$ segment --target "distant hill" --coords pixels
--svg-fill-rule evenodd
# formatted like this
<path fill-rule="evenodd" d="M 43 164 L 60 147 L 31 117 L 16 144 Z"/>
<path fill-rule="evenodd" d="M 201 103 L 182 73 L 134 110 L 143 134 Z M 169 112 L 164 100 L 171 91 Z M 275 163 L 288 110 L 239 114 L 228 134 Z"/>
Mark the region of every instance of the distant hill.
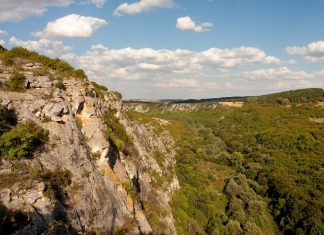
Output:
<path fill-rule="evenodd" d="M 124 100 L 125 103 L 132 103 L 153 104 L 188 104 L 207 103 L 243 101 L 251 102 L 264 103 L 280 103 L 278 104 L 287 103 L 304 103 L 324 101 L 324 90 L 320 88 L 307 88 L 309 89 L 304 89 L 288 91 L 258 96 L 241 96 L 225 97 L 202 99 L 138 99 Z"/>
<path fill-rule="evenodd" d="M 253 97 L 248 97 L 248 101 L 252 102 L 265 103 L 310 103 L 315 102 L 324 101 L 324 90 L 320 88 L 308 88 L 310 89 L 305 89 L 295 90 L 265 95 Z"/>

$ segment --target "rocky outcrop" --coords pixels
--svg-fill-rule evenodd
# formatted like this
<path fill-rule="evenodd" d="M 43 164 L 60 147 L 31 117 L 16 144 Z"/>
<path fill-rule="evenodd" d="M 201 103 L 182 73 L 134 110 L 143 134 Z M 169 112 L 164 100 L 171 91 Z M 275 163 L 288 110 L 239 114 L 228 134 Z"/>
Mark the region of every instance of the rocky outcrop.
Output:
<path fill-rule="evenodd" d="M 25 92 L 12 92 L 4 89 L 0 90 L 0 99 L 5 107 L 16 111 L 19 123 L 28 120 L 32 120 L 43 128 L 49 131 L 49 139 L 44 150 L 36 153 L 33 159 L 21 160 L 24 164 L 26 169 L 35 169 L 55 171 L 60 170 L 68 170 L 71 174 L 71 184 L 64 189 L 60 200 L 51 200 L 44 195 L 44 181 L 28 176 L 32 173 L 26 173 L 26 178 L 29 183 L 28 187 L 23 187 L 20 179 L 12 183 L 4 184 L 0 187 L 0 201 L 8 210 L 19 211 L 28 215 L 29 219 L 27 223 L 20 227 L 18 232 L 22 234 L 38 234 L 45 231 L 55 230 L 57 224 L 65 224 L 71 233 L 96 231 L 105 234 L 113 234 L 117 231 L 122 231 L 127 234 L 147 234 L 154 233 L 157 225 L 153 225 L 149 217 L 150 213 L 148 209 L 152 207 L 150 203 L 157 202 L 153 206 L 167 212 L 159 218 L 166 226 L 165 233 L 170 234 L 176 234 L 172 216 L 168 202 L 173 192 L 179 185 L 174 171 L 175 157 L 174 142 L 166 130 L 157 134 L 152 127 L 130 121 L 123 109 L 123 105 L 119 95 L 115 92 L 107 91 L 102 91 L 102 96 L 98 98 L 95 89 L 89 81 L 72 78 L 60 78 L 52 72 L 45 76 L 35 76 L 33 70 L 42 68 L 42 64 L 33 64 L 25 63 L 20 72 L 26 74 Z M 114 114 L 123 125 L 132 140 L 138 154 L 126 154 L 117 150 L 107 139 L 105 132 L 107 128 L 103 119 L 103 115 L 106 110 L 117 110 Z M 0 166 L 0 177 L 8 176 L 15 170 L 12 161 L 2 159 Z M 2 66 L 0 73 L 0 80 L 4 83 L 9 79 L 13 69 Z M 169 175 L 169 180 L 162 183 L 157 182 L 157 177 L 161 177 Z M 157 151 L 163 155 L 163 161 L 158 162 L 155 156 Z M 60 89 L 54 85 L 60 82 L 64 83 L 64 89 Z"/>
<path fill-rule="evenodd" d="M 172 104 L 174 103 L 159 104 L 159 106 L 160 110 L 170 112 L 194 112 L 200 110 L 215 110 L 221 107 L 230 107 L 241 108 L 244 104 L 244 102 L 216 102 L 212 103 L 186 103 Z M 129 110 L 135 111 L 141 113 L 146 113 L 150 111 L 150 105 L 146 104 L 134 103 L 129 102 L 125 104 L 126 109 Z"/>

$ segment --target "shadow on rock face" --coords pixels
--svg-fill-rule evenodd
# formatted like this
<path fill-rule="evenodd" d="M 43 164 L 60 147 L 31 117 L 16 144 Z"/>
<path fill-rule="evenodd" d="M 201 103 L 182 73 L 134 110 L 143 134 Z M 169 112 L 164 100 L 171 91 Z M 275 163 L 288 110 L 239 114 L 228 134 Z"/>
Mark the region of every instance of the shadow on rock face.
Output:
<path fill-rule="evenodd" d="M 112 170 L 113 170 L 117 160 L 120 158 L 120 155 L 117 147 L 113 141 L 108 141 L 110 142 L 110 146 L 112 147 L 109 148 L 108 157 L 108 162 Z"/>

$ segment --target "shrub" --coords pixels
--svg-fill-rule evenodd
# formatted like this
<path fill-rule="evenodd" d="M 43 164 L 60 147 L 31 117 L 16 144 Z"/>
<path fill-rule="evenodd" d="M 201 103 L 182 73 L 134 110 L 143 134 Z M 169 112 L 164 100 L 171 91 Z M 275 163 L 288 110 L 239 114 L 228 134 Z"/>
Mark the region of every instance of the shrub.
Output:
<path fill-rule="evenodd" d="M 8 82 L 5 84 L 10 91 L 20 92 L 24 90 L 25 89 L 24 86 L 26 78 L 25 77 L 23 74 L 16 72 L 13 73 L 15 74 L 12 74 Z"/>
<path fill-rule="evenodd" d="M 71 65 L 64 61 L 59 59 L 52 59 L 48 57 L 40 55 L 38 53 L 30 51 L 24 48 L 18 47 L 16 48 L 12 48 L 12 49 L 8 51 L 3 51 L 0 56 L 0 59 L 4 60 L 5 65 L 7 60 L 8 62 L 12 63 L 6 65 L 12 65 L 14 62 L 15 57 L 16 58 L 20 58 L 26 60 L 43 64 L 44 68 L 53 69 L 56 73 L 56 74 L 67 77 L 73 77 L 81 79 L 87 79 L 87 77 L 82 69 L 74 69 Z"/>
<path fill-rule="evenodd" d="M 6 132 L 10 130 L 12 126 L 16 125 L 17 121 L 17 118 L 15 113 L 14 110 L 10 110 L 6 108 L 1 105 L 0 106 L 0 135 L 1 135 Z"/>
<path fill-rule="evenodd" d="M 14 61 L 12 57 L 7 56 L 3 58 L 2 57 L 3 64 L 7 66 L 12 66 L 14 63 Z"/>
<path fill-rule="evenodd" d="M 106 138 L 115 146 L 116 146 L 119 151 L 124 153 L 126 155 L 132 155 L 137 157 L 138 153 L 131 139 L 128 135 L 124 127 L 115 116 L 116 112 L 116 110 L 112 109 L 108 109 L 104 114 L 104 120 L 107 127 L 106 133 Z"/>
<path fill-rule="evenodd" d="M 122 183 L 122 185 L 125 189 L 128 195 L 134 199 L 137 195 L 137 192 L 133 184 L 129 181 L 126 181 Z"/>
<path fill-rule="evenodd" d="M 8 50 L 5 48 L 4 48 L 1 44 L 0 47 L 0 53 Z"/>
<path fill-rule="evenodd" d="M 43 195 L 48 198 L 52 200 L 60 200 L 62 196 L 62 190 L 66 187 L 70 185 L 72 181 L 71 180 L 72 175 L 70 171 L 68 170 L 60 170 L 52 171 L 46 170 L 41 176 L 45 184 L 45 187 L 43 191 Z"/>
<path fill-rule="evenodd" d="M 33 156 L 34 151 L 38 149 L 48 138 L 48 131 L 46 131 L 37 125 L 32 121 L 27 121 L 27 122 L 19 124 L 7 132 L 1 135 L 0 140 L 0 152 L 2 156 L 11 159 L 30 158 Z"/>
<path fill-rule="evenodd" d="M 95 152 L 91 153 L 91 157 L 95 160 L 98 160 L 99 159 L 101 155 L 100 151 Z"/>
<path fill-rule="evenodd" d="M 55 82 L 55 87 L 61 90 L 66 90 L 66 88 L 64 84 L 60 81 L 59 80 L 56 84 Z"/>
<path fill-rule="evenodd" d="M 109 90 L 106 87 L 99 84 L 95 82 L 91 82 L 91 84 L 92 84 L 94 88 L 94 92 L 96 96 L 96 97 L 103 98 L 103 92 L 105 92 Z"/>
<path fill-rule="evenodd" d="M 46 76 L 50 75 L 49 71 L 47 69 L 43 68 L 44 69 L 34 69 L 33 71 L 33 75 L 36 76 Z"/>

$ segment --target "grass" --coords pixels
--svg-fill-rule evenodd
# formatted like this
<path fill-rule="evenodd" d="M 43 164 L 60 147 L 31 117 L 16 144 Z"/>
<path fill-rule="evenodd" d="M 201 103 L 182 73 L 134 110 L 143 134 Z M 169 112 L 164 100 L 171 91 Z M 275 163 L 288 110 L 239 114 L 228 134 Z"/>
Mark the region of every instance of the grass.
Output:
<path fill-rule="evenodd" d="M 0 58 L 6 66 L 12 66 L 15 64 L 15 60 L 22 59 L 26 61 L 35 62 L 43 64 L 45 70 L 50 70 L 48 69 L 54 70 L 56 74 L 65 77 L 72 77 L 83 80 L 87 80 L 87 76 L 85 75 L 84 71 L 80 69 L 76 69 L 66 62 L 57 58 L 56 59 L 52 59 L 48 57 L 44 56 L 32 51 L 30 51 L 24 48 L 19 47 L 15 47 L 10 50 L 0 50 Z"/>

